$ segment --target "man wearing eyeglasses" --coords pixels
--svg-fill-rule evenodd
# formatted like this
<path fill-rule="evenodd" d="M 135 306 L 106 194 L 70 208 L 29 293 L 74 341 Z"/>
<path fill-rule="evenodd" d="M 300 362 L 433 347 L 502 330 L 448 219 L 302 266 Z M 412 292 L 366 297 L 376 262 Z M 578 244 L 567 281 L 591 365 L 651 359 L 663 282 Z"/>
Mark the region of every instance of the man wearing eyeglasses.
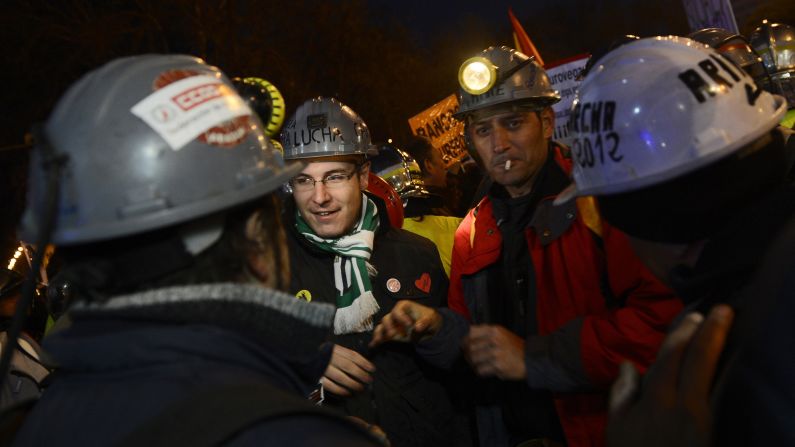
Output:
<path fill-rule="evenodd" d="M 422 362 L 412 346 L 403 344 L 388 344 L 372 350 L 368 347 L 374 325 L 400 300 L 411 300 L 433 307 L 445 306 L 448 282 L 435 246 L 426 239 L 390 225 L 384 203 L 378 198 L 365 192 L 368 185 L 369 163 L 366 156 L 376 154 L 366 123 L 351 109 L 332 98 L 316 98 L 301 104 L 281 134 L 286 160 L 302 160 L 306 167 L 286 185 L 292 196 L 285 218 L 292 271 L 290 290 L 297 298 L 312 302 L 328 302 L 336 305 L 332 359 L 321 381 L 323 404 L 340 408 L 347 414 L 382 427 L 393 446 L 471 445 L 465 420 L 456 414 L 446 387 L 447 375 Z"/>

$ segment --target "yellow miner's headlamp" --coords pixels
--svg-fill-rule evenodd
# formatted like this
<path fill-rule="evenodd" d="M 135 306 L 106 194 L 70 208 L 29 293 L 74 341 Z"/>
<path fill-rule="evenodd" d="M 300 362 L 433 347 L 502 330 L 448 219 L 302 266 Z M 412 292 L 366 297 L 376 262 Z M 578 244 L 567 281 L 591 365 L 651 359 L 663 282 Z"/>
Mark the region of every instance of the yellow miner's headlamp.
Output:
<path fill-rule="evenodd" d="M 278 89 L 271 83 L 264 79 L 256 77 L 247 77 L 242 80 L 263 89 L 263 95 L 266 91 L 270 101 L 270 113 L 269 117 L 261 117 L 262 120 L 268 119 L 268 121 L 263 123 L 265 126 L 265 134 L 272 138 L 277 136 L 284 121 L 286 108 L 284 98 Z"/>
<path fill-rule="evenodd" d="M 461 66 L 459 70 L 458 77 L 460 86 L 467 92 L 473 95 L 479 95 L 484 93 L 493 87 L 497 79 L 497 74 L 496 67 L 486 58 L 481 56 L 477 56 L 466 60 Z"/>

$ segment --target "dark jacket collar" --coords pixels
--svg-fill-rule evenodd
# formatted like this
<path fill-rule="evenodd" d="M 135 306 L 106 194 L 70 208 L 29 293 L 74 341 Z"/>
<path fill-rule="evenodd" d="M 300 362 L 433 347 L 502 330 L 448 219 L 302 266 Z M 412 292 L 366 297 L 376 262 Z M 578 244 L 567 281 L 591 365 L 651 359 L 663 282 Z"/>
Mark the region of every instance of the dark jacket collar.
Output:
<path fill-rule="evenodd" d="M 113 355 L 105 360 L 99 358 L 91 360 L 81 358 L 92 350 L 84 348 L 95 340 L 98 346 L 104 343 L 112 350 L 129 351 L 126 355 L 133 355 L 146 344 L 137 337 L 129 337 L 130 347 L 107 342 L 123 336 L 126 330 L 156 331 L 163 333 L 184 334 L 183 327 L 200 326 L 218 331 L 234 333 L 235 337 L 247 340 L 286 364 L 309 384 L 316 381 L 322 374 L 328 359 L 319 358 L 318 347 L 330 338 L 335 309 L 331 304 L 308 303 L 281 292 L 253 284 L 217 283 L 165 288 L 112 297 L 103 302 L 76 302 L 70 310 L 75 325 L 65 331 L 65 340 L 73 343 L 66 346 L 55 359 L 60 362 L 89 362 L 98 367 L 127 362 L 124 355 Z M 202 342 L 197 340 L 189 343 L 195 346 L 188 354 L 202 356 Z M 164 342 L 162 346 L 170 346 L 178 351 L 188 349 Z M 195 336 L 213 331 L 205 329 L 193 332 Z M 83 338 L 83 332 L 94 334 L 97 338 Z M 156 343 L 158 337 L 152 337 L 150 343 Z M 229 335 L 219 339 L 231 339 Z M 213 339 L 211 334 L 205 338 Z M 77 356 L 70 360 L 70 355 Z"/>
<path fill-rule="evenodd" d="M 510 198 L 503 186 L 494 182 L 488 195 L 493 207 L 494 218 L 499 226 L 508 221 L 510 228 L 519 229 L 532 227 L 538 237 L 541 244 L 545 246 L 551 243 L 568 230 L 574 221 L 577 214 L 576 202 L 572 201 L 560 206 L 554 206 L 551 200 L 571 183 L 570 178 L 562 166 L 557 163 L 556 156 L 558 150 L 563 149 L 554 142 L 550 142 L 547 160 L 539 172 L 530 193 L 522 197 Z"/>
<path fill-rule="evenodd" d="M 747 283 L 771 247 L 771 243 L 784 226 L 792 219 L 795 212 L 795 186 L 787 184 L 769 193 L 751 206 L 738 210 L 732 220 L 707 242 L 695 266 L 691 268 L 680 266 L 673 271 L 671 277 L 672 286 L 685 302 L 703 301 L 704 311 L 716 303 L 730 301 L 740 288 Z"/>

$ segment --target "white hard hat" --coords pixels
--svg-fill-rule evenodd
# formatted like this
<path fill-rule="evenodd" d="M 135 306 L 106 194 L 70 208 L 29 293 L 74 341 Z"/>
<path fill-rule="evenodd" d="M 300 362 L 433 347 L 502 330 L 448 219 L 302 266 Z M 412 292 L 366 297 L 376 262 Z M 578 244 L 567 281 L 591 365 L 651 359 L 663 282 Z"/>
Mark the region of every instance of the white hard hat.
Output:
<path fill-rule="evenodd" d="M 758 88 L 751 77 L 721 54 L 701 43 L 682 37 L 669 36 L 643 39 L 621 46 L 605 56 L 587 76 L 581 85 L 570 116 L 569 130 L 573 138 L 572 148 L 574 184 L 558 196 L 556 203 L 561 203 L 577 195 L 601 195 L 628 192 L 676 178 L 731 154 L 760 137 L 775 127 L 787 110 L 785 99 Z"/>

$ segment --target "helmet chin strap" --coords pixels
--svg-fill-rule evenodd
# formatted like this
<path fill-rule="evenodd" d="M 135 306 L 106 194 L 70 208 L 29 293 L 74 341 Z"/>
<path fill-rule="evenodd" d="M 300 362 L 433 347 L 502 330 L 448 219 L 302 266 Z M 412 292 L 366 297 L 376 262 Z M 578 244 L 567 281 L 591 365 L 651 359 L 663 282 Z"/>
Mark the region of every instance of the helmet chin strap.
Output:
<path fill-rule="evenodd" d="M 501 84 L 508 79 L 514 74 L 526 66 L 531 64 L 535 59 L 535 57 L 531 56 L 527 59 L 522 61 L 515 66 L 503 72 L 499 73 L 494 85 L 497 86 Z"/>
<path fill-rule="evenodd" d="M 223 231 L 226 217 L 222 214 L 217 214 L 191 223 L 182 227 L 178 232 L 187 252 L 194 256 L 202 252 L 219 240 Z"/>

